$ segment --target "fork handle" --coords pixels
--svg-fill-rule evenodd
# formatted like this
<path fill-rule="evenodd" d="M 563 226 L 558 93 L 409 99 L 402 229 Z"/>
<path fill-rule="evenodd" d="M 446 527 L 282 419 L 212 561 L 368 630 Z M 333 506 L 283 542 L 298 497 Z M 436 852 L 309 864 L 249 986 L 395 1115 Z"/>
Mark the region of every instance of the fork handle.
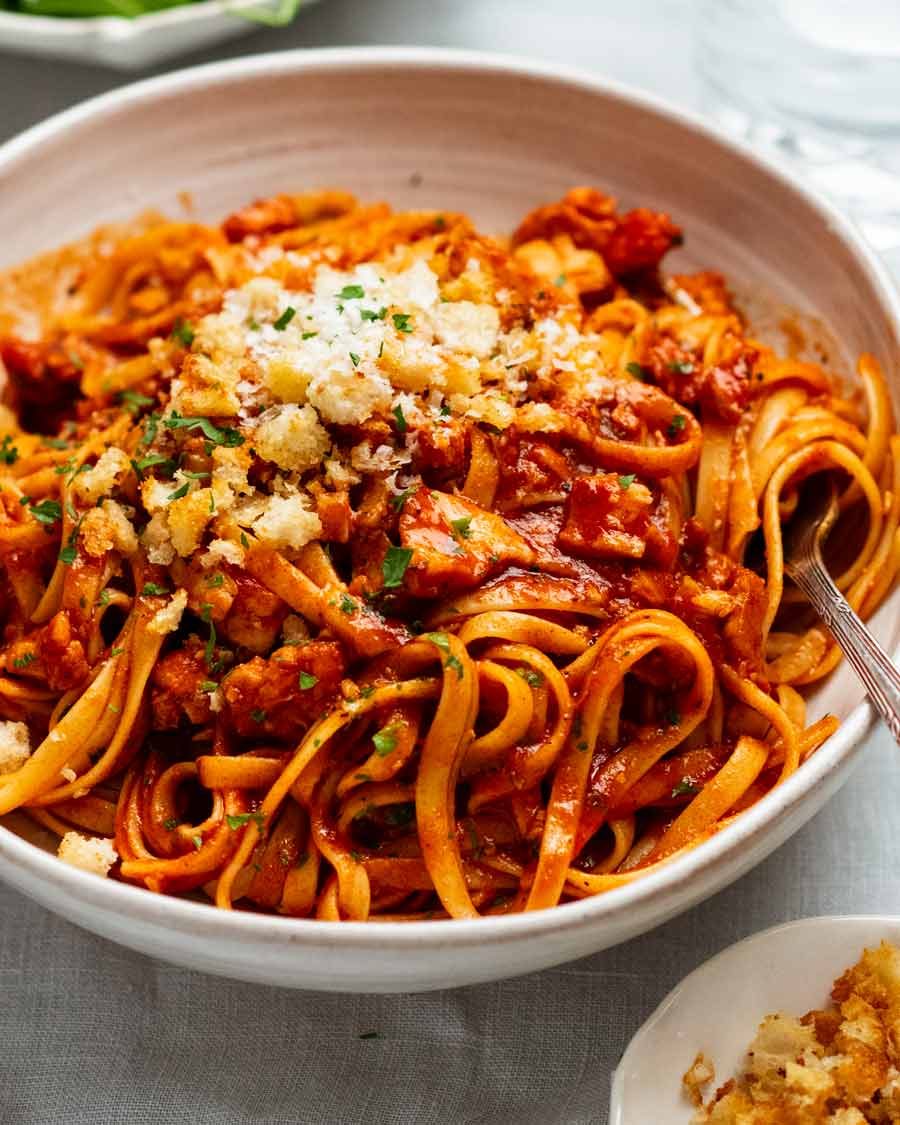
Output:
<path fill-rule="evenodd" d="M 889 657 L 835 585 L 819 557 L 814 555 L 786 568 L 790 576 L 806 595 L 842 650 L 848 661 L 864 683 L 872 703 L 887 725 L 895 740 L 900 744 L 900 674 Z"/>

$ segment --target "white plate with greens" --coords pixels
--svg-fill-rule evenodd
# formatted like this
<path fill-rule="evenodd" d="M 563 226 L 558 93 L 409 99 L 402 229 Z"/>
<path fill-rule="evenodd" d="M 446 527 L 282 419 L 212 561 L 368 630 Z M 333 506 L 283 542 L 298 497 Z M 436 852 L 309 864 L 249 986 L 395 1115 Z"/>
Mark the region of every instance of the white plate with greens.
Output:
<path fill-rule="evenodd" d="M 290 23 L 299 10 L 318 0 L 0 0 L 0 50 L 99 64 L 123 70 L 137 69 L 248 33 L 262 26 L 283 26 Z"/>

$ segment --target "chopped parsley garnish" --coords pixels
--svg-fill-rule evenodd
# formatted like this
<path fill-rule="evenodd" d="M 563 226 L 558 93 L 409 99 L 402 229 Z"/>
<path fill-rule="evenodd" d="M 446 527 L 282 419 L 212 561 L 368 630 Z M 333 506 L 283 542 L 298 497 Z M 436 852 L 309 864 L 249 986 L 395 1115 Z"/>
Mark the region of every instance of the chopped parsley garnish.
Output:
<path fill-rule="evenodd" d="M 214 652 L 217 636 L 215 626 L 211 618 L 212 606 L 209 602 L 201 604 L 201 620 L 209 626 L 209 634 L 204 651 L 204 657 L 207 667 L 211 667 L 213 663 Z"/>
<path fill-rule="evenodd" d="M 386 757 L 395 750 L 397 743 L 397 736 L 396 729 L 392 726 L 388 726 L 378 731 L 371 737 L 377 754 L 382 757 Z"/>
<path fill-rule="evenodd" d="M 108 605 L 110 600 L 110 592 L 108 588 L 104 588 L 100 593 L 96 604 L 102 607 Z"/>
<path fill-rule="evenodd" d="M 348 284 L 343 287 L 337 295 L 338 298 L 344 300 L 357 299 L 361 298 L 365 295 L 363 286 L 358 284 Z"/>
<path fill-rule="evenodd" d="M 534 688 L 541 686 L 544 680 L 543 675 L 535 669 L 525 666 L 521 666 L 515 669 L 516 673 L 530 686 Z"/>
<path fill-rule="evenodd" d="M 453 533 L 456 537 L 466 539 L 470 538 L 471 534 L 470 526 L 472 517 L 461 517 L 450 522 Z"/>
<path fill-rule="evenodd" d="M 141 594 L 144 596 L 163 596 L 169 593 L 169 591 L 167 587 L 152 582 L 148 582 L 142 587 Z"/>
<path fill-rule="evenodd" d="M 142 475 L 145 470 L 152 467 L 161 467 L 163 471 L 167 473 L 174 472 L 177 464 L 172 459 L 160 454 L 153 454 L 139 459 L 133 459 L 131 463 L 133 468 L 138 476 Z"/>
<path fill-rule="evenodd" d="M 392 413 L 395 419 L 398 432 L 403 433 L 407 432 L 407 422 L 403 412 L 402 405 L 399 404 L 394 407 Z"/>
<path fill-rule="evenodd" d="M 172 430 L 183 429 L 199 429 L 206 439 L 214 445 L 222 445 L 228 447 L 234 447 L 244 444 L 245 438 L 236 430 L 228 427 L 218 428 L 206 417 L 184 417 L 175 412 L 170 416 L 164 419 L 165 428 Z"/>
<path fill-rule="evenodd" d="M 363 321 L 368 321 L 383 320 L 387 311 L 387 307 L 383 307 L 377 311 L 364 308 L 360 310 L 360 316 Z"/>
<path fill-rule="evenodd" d="M 120 655 L 125 651 L 124 647 L 116 647 L 110 650 L 110 656 L 113 657 Z"/>
<path fill-rule="evenodd" d="M 454 655 L 450 655 L 445 662 L 445 667 L 455 670 L 457 673 L 458 679 L 463 679 L 464 675 L 464 668 L 460 660 Z"/>
<path fill-rule="evenodd" d="M 42 440 L 42 444 L 46 447 L 59 450 L 66 449 L 69 447 L 68 439 L 62 438 L 56 438 L 44 437 Z"/>
<path fill-rule="evenodd" d="M 284 331 L 290 323 L 296 314 L 296 309 L 291 306 L 287 306 L 277 319 L 273 323 L 273 328 L 279 331 Z"/>
<path fill-rule="evenodd" d="M 190 482 L 186 482 L 167 496 L 168 500 L 173 501 L 185 497 L 190 489 Z"/>
<path fill-rule="evenodd" d="M 200 850 L 203 844 L 202 836 L 198 835 L 194 835 L 192 838 L 192 842 L 196 850 Z"/>
<path fill-rule="evenodd" d="M 60 519 L 62 514 L 62 508 L 58 501 L 46 499 L 37 504 L 29 503 L 29 510 L 34 518 L 39 522 L 46 525 L 52 525 Z"/>
<path fill-rule="evenodd" d="M 636 474 L 626 474 L 628 475 L 619 476 L 618 480 L 620 486 L 623 491 L 629 489 L 636 479 Z"/>
<path fill-rule="evenodd" d="M 307 340 L 318 336 L 318 331 L 306 331 L 301 334 L 301 340 Z"/>
<path fill-rule="evenodd" d="M 84 370 L 84 361 L 78 353 L 70 349 L 66 351 L 66 356 L 70 364 L 77 370 Z"/>
<path fill-rule="evenodd" d="M 400 493 L 392 496 L 389 498 L 389 502 L 395 511 L 401 511 L 406 501 L 415 490 L 414 488 L 407 488 Z"/>
<path fill-rule="evenodd" d="M 348 616 L 352 616 L 357 611 L 358 605 L 350 595 L 344 594 L 339 605 L 340 611 Z"/>
<path fill-rule="evenodd" d="M 176 320 L 171 333 L 172 338 L 179 342 L 186 348 L 190 347 L 195 337 L 195 331 L 189 322 L 180 318 Z"/>
<path fill-rule="evenodd" d="M 123 390 L 118 397 L 120 402 L 127 412 L 135 417 L 140 411 L 141 407 L 152 405 L 154 401 L 152 398 L 132 390 Z"/>
<path fill-rule="evenodd" d="M 629 362 L 626 366 L 626 371 L 638 380 L 645 381 L 650 378 L 652 373 L 649 369 L 637 362 Z"/>
<path fill-rule="evenodd" d="M 668 364 L 669 369 L 674 372 L 682 374 L 692 374 L 695 368 L 693 363 L 686 361 L 682 361 L 678 362 L 673 362 Z"/>
<path fill-rule="evenodd" d="M 450 649 L 449 644 L 449 638 L 446 633 L 438 632 L 423 635 L 425 639 L 430 641 L 443 651 L 449 653 Z"/>
<path fill-rule="evenodd" d="M 218 588 L 222 586 L 224 582 L 224 574 L 217 572 L 205 578 L 205 585 L 209 588 Z"/>
<path fill-rule="evenodd" d="M 443 215 L 439 215 L 434 218 L 433 223 L 434 229 L 439 230 L 443 230 L 446 228 L 447 224 L 445 217 Z"/>
<path fill-rule="evenodd" d="M 412 549 L 398 547 L 391 545 L 387 551 L 382 566 L 382 571 L 385 588 L 396 588 L 402 585 L 403 579 L 412 557 Z"/>
<path fill-rule="evenodd" d="M 250 717 L 258 724 L 263 723 L 267 717 L 267 712 L 263 709 L 257 708 L 250 711 Z"/>
<path fill-rule="evenodd" d="M 172 817 L 166 819 L 163 823 L 163 827 L 168 831 L 172 831 L 177 827 L 179 822 L 176 817 Z"/>
<path fill-rule="evenodd" d="M 12 444 L 12 439 L 10 435 L 6 433 L 0 442 L 0 462 L 10 466 L 15 463 L 19 456 L 18 448 Z"/>
<path fill-rule="evenodd" d="M 210 477 L 210 472 L 206 471 L 195 471 L 181 470 L 184 476 L 190 479 L 205 479 Z"/>
<path fill-rule="evenodd" d="M 65 565 L 69 566 L 73 564 L 77 556 L 77 549 L 75 545 L 70 543 L 63 547 L 59 553 L 59 561 Z"/>
<path fill-rule="evenodd" d="M 360 361 L 360 357 L 357 353 L 349 352 L 349 356 L 354 367 L 358 366 Z"/>
<path fill-rule="evenodd" d="M 686 422 L 685 416 L 681 414 L 676 414 L 673 417 L 667 429 L 667 434 L 669 438 L 674 438 L 685 428 Z"/>
<path fill-rule="evenodd" d="M 200 681 L 199 689 L 202 693 L 211 694 L 218 690 L 218 684 L 216 681 L 208 680 Z"/>
<path fill-rule="evenodd" d="M 701 788 L 686 780 L 682 780 L 671 790 L 671 798 L 677 798 L 683 796 L 693 796 L 700 792 Z"/>
<path fill-rule="evenodd" d="M 554 279 L 554 286 L 561 287 L 565 285 L 567 281 L 566 273 L 561 273 Z"/>
<path fill-rule="evenodd" d="M 246 825 L 249 821 L 253 821 L 261 831 L 265 827 L 266 815 L 260 811 L 244 813 L 225 816 L 229 829 L 236 830 Z"/>
<path fill-rule="evenodd" d="M 448 403 L 444 402 L 440 408 L 440 415 L 443 417 L 449 417 L 452 412 L 450 407 Z"/>
<path fill-rule="evenodd" d="M 36 654 L 32 652 L 28 652 L 19 657 L 15 658 L 12 662 L 12 668 L 21 670 L 26 668 L 37 659 Z"/>
<path fill-rule="evenodd" d="M 392 315 L 392 321 L 396 330 L 403 333 L 412 333 L 414 329 L 411 320 L 411 314 L 396 313 Z"/>
<path fill-rule="evenodd" d="M 140 444 L 143 445 L 150 445 L 155 439 L 157 435 L 159 422 L 159 416 L 154 413 L 146 417 L 144 431 Z"/>
<path fill-rule="evenodd" d="M 314 687 L 318 682 L 318 677 L 306 671 L 301 671 L 299 675 L 299 686 L 301 690 L 308 690 Z"/>

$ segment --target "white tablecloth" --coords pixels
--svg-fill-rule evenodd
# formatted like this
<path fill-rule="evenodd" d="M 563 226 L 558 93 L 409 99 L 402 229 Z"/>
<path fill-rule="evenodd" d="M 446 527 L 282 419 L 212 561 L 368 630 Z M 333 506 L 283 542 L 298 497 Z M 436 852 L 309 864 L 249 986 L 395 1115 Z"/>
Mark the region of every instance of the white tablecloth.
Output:
<path fill-rule="evenodd" d="M 634 1030 L 680 978 L 723 946 L 775 922 L 814 914 L 896 912 L 900 901 L 900 868 L 892 845 L 900 792 L 895 746 L 880 727 L 853 779 L 816 819 L 753 873 L 686 915 L 618 949 L 531 977 L 430 995 L 387 997 L 298 993 L 230 982 L 172 968 L 94 938 L 0 886 L 0 1125 L 164 1125 L 388 1123 L 499 1125 L 583 1125 L 606 1122 L 610 1073 Z M 690 4 L 682 0 L 633 0 L 626 6 L 579 0 L 324 0 L 287 31 L 263 32 L 229 47 L 228 52 L 356 43 L 436 44 L 513 51 L 580 64 L 695 107 L 700 97 L 690 58 Z M 114 73 L 0 55 L 0 138 L 124 80 Z"/>

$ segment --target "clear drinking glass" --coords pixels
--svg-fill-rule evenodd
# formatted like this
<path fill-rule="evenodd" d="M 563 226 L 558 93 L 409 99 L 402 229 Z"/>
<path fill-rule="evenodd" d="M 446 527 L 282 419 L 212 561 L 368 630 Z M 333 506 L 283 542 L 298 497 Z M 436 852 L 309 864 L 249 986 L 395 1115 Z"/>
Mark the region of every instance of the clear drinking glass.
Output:
<path fill-rule="evenodd" d="M 900 275 L 900 0 L 703 0 L 697 7 L 697 63 L 704 80 L 705 107 L 721 124 L 791 166 L 805 181 L 825 192 L 855 218 L 869 238 Z"/>

